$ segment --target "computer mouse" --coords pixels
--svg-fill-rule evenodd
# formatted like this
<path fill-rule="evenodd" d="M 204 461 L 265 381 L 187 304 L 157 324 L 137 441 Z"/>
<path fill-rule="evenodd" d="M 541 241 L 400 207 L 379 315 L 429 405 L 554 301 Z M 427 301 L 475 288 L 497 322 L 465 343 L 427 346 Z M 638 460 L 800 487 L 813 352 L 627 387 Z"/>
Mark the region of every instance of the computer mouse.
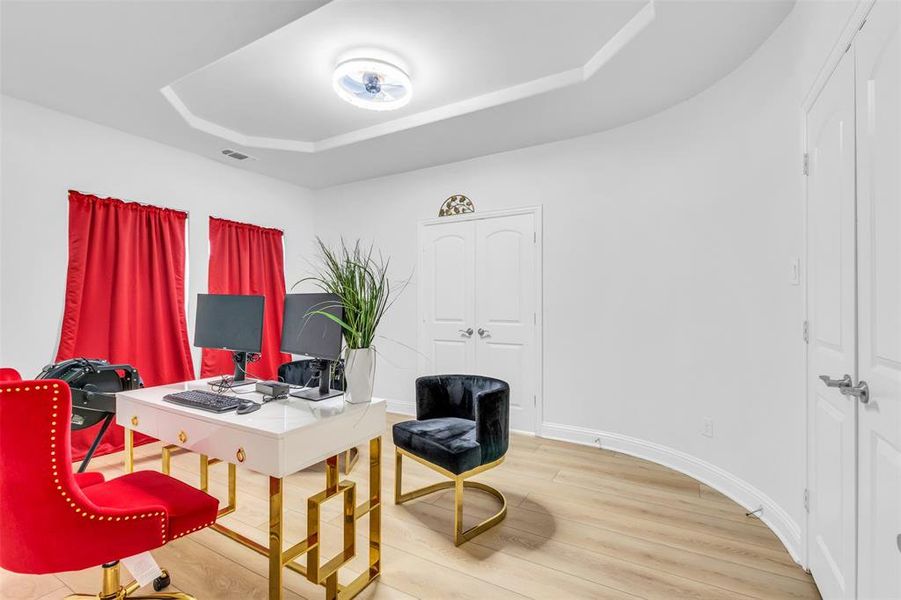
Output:
<path fill-rule="evenodd" d="M 236 410 L 236 414 L 241 415 L 251 413 L 261 408 L 262 405 L 250 400 L 241 400 L 241 401 Z"/>

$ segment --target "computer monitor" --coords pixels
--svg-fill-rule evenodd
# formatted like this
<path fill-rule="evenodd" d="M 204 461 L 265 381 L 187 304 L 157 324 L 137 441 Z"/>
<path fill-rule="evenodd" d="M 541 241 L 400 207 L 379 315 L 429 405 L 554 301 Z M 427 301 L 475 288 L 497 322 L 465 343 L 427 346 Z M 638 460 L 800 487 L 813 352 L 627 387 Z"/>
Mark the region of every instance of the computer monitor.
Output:
<path fill-rule="evenodd" d="M 337 295 L 326 293 L 307 293 L 303 294 L 288 294 L 285 299 L 281 350 L 288 353 L 304 355 L 317 359 L 317 366 L 319 370 L 319 389 L 306 389 L 294 392 L 292 396 L 316 401 L 343 394 L 343 391 L 330 389 L 330 362 L 339 360 L 342 343 L 342 328 L 336 321 L 314 311 L 324 311 L 338 318 L 343 318 L 343 308 Z"/>
<path fill-rule="evenodd" d="M 257 353 L 261 352 L 265 296 L 244 295 L 198 294 L 195 327 L 194 345 L 198 347 L 231 351 L 235 367 L 233 381 L 245 384 L 254 380 L 246 378 L 246 367 L 249 353 Z M 218 384 L 223 385 L 230 382 L 224 377 Z"/>

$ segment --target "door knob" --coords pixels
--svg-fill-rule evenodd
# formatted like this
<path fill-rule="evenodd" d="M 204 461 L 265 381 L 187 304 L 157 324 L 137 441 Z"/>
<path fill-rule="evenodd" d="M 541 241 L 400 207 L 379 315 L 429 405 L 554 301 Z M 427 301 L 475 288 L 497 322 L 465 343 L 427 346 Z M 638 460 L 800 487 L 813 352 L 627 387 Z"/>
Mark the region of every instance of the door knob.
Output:
<path fill-rule="evenodd" d="M 485 329 L 480 327 L 477 331 L 480 336 L 480 337 L 484 337 L 489 334 L 489 330 Z"/>
<path fill-rule="evenodd" d="M 459 331 L 457 332 L 467 336 L 471 336 L 473 333 L 473 328 L 470 327 L 464 330 L 462 329 L 457 330 Z"/>
<path fill-rule="evenodd" d="M 849 374 L 845 374 L 842 379 L 833 379 L 826 375 L 820 375 L 819 377 L 827 387 L 840 388 L 840 389 L 849 388 L 853 385 L 851 377 Z"/>
<path fill-rule="evenodd" d="M 841 388 L 840 391 L 843 395 L 856 397 L 862 404 L 867 404 L 869 401 L 869 392 L 868 385 L 866 381 L 861 380 L 857 385 L 850 386 Z"/>

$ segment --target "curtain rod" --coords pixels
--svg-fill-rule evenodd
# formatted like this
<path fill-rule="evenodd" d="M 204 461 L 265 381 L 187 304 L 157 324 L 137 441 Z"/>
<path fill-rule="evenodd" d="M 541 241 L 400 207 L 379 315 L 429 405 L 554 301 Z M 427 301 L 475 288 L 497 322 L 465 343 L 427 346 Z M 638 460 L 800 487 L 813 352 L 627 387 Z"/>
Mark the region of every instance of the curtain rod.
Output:
<path fill-rule="evenodd" d="M 233 218 L 224 217 L 216 215 L 210 214 L 207 216 L 220 220 L 227 221 L 239 224 L 252 226 L 261 228 L 266 229 L 270 229 L 278 231 L 284 234 L 284 230 L 278 227 L 272 227 L 255 223 L 249 223 L 244 221 L 240 221 Z M 188 214 L 190 215 L 190 211 Z"/>

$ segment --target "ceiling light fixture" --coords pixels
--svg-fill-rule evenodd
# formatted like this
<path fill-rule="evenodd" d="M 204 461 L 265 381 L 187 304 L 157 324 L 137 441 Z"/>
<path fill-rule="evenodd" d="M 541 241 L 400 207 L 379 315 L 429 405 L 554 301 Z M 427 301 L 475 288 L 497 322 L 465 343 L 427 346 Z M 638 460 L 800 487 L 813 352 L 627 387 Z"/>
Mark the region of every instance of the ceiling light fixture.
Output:
<path fill-rule="evenodd" d="M 338 96 L 355 106 L 369 110 L 384 111 L 397 109 L 409 104 L 412 94 L 412 86 L 409 76 L 400 68 L 390 63 L 381 60 L 368 58 L 362 59 L 358 58 L 344 61 L 338 64 L 333 74 L 333 87 Z"/>

